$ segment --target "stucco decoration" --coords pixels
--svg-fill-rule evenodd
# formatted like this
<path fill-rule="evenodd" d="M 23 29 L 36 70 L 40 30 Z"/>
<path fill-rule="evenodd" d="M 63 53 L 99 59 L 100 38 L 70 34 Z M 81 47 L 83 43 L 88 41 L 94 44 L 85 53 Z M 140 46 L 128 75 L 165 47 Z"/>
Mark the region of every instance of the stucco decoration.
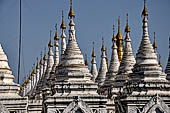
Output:
<path fill-rule="evenodd" d="M 9 113 L 8 109 L 2 104 L 0 102 L 0 113 Z"/>
<path fill-rule="evenodd" d="M 128 113 L 142 113 L 139 108 L 135 107 L 134 107 L 130 109 Z"/>
<path fill-rule="evenodd" d="M 157 96 L 155 96 L 152 98 L 151 99 L 145 106 L 143 109 L 142 113 L 157 113 L 156 110 L 157 109 L 159 109 L 161 112 L 166 113 L 170 113 L 170 110 L 163 100 L 162 101 L 161 97 L 159 97 L 158 93 Z"/>
<path fill-rule="evenodd" d="M 47 113 L 61 113 L 59 109 L 53 110 L 55 109 L 51 110 Z"/>
<path fill-rule="evenodd" d="M 62 112 L 65 113 L 74 113 L 79 109 L 84 113 L 93 113 L 93 112 L 83 100 L 79 99 L 74 99 L 74 101 L 68 105 L 68 107 Z"/>

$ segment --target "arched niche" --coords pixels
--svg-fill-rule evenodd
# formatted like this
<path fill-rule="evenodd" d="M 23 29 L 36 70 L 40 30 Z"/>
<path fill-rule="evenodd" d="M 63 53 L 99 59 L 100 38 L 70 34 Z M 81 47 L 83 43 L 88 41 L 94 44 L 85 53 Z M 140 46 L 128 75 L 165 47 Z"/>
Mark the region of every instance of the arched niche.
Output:
<path fill-rule="evenodd" d="M 143 109 L 142 113 L 169 113 L 170 109 L 169 108 L 166 104 L 161 97 L 159 97 L 158 93 L 157 95 L 150 99 L 151 100 L 147 103 Z"/>
<path fill-rule="evenodd" d="M 158 108 L 156 108 L 155 111 L 157 113 L 165 113 L 162 111 Z"/>
<path fill-rule="evenodd" d="M 76 110 L 75 113 L 84 113 L 80 108 Z"/>

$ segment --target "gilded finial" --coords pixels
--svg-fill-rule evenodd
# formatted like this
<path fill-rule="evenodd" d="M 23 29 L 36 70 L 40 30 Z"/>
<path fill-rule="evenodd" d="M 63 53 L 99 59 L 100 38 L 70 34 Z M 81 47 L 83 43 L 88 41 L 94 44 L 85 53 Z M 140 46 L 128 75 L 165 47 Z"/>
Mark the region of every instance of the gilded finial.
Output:
<path fill-rule="evenodd" d="M 130 28 L 128 24 L 128 12 L 127 14 L 127 22 L 125 30 L 125 32 L 128 32 L 126 33 L 130 32 Z"/>
<path fill-rule="evenodd" d="M 86 53 L 85 56 L 85 65 L 88 66 L 87 55 Z"/>
<path fill-rule="evenodd" d="M 144 8 L 142 12 L 143 17 L 144 16 L 148 15 L 148 11 L 146 7 L 146 0 L 144 0 Z"/>
<path fill-rule="evenodd" d="M 155 38 L 155 31 L 154 33 L 154 37 L 153 48 L 156 49 L 157 48 L 157 44 Z"/>
<path fill-rule="evenodd" d="M 38 60 L 38 56 L 37 58 L 37 62 L 36 69 L 37 69 L 41 68 L 39 66 Z"/>
<path fill-rule="evenodd" d="M 107 51 L 107 47 L 106 50 L 106 58 L 107 70 L 108 68 L 108 60 Z"/>
<path fill-rule="evenodd" d="M 53 44 L 51 38 L 51 33 L 52 31 L 50 29 L 50 40 L 48 45 L 49 47 L 53 47 Z"/>
<path fill-rule="evenodd" d="M 54 35 L 54 40 L 59 40 L 59 36 L 57 32 L 57 23 L 55 26 L 56 30 L 55 37 Z"/>
<path fill-rule="evenodd" d="M 112 41 L 116 41 L 117 40 L 115 34 L 115 25 L 113 25 L 113 34 Z"/>
<path fill-rule="evenodd" d="M 41 57 L 39 64 L 40 62 L 40 65 L 43 65 L 43 61 L 42 54 L 42 50 L 40 55 Z"/>
<path fill-rule="evenodd" d="M 161 55 L 159 53 L 159 64 L 161 68 L 162 66 L 161 59 Z"/>
<path fill-rule="evenodd" d="M 66 29 L 66 24 L 64 22 L 64 14 L 62 9 L 62 22 L 60 26 L 61 29 Z"/>
<path fill-rule="evenodd" d="M 46 61 L 47 60 L 46 51 L 46 46 L 44 50 L 44 55 L 43 60 Z"/>
<path fill-rule="evenodd" d="M 70 0 L 70 10 L 68 15 L 70 18 L 75 17 L 75 14 L 72 8 L 72 0 Z"/>
<path fill-rule="evenodd" d="M 35 62 L 33 65 L 32 75 L 36 74 L 35 67 Z"/>
<path fill-rule="evenodd" d="M 105 51 L 106 50 L 104 46 L 104 38 L 102 36 L 102 46 L 101 51 Z"/>
<path fill-rule="evenodd" d="M 120 17 L 119 15 L 118 22 L 118 32 L 116 38 L 117 36 L 117 40 L 123 40 L 123 37 L 120 30 Z"/>
<path fill-rule="evenodd" d="M 93 41 L 93 46 L 92 57 L 96 57 L 95 51 L 94 48 L 94 43 Z"/>

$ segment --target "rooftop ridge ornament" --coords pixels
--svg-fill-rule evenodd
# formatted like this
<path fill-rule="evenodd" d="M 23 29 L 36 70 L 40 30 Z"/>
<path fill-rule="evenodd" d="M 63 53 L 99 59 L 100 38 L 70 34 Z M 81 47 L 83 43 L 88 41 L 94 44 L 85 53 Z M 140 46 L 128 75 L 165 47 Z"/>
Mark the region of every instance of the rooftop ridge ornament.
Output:
<path fill-rule="evenodd" d="M 65 38 L 66 38 L 65 30 L 66 28 L 66 24 L 64 22 L 64 14 L 62 9 L 62 22 L 60 26 L 60 28 L 62 32 L 61 37 L 61 56 L 63 56 L 66 49 L 66 42 Z M 62 58 L 61 57 L 61 59 L 62 59 Z"/>
<path fill-rule="evenodd" d="M 107 47 L 105 47 L 106 60 L 107 68 L 107 70 L 109 66 L 108 65 L 108 60 L 107 51 Z"/>
<path fill-rule="evenodd" d="M 33 74 L 37 73 L 35 71 L 35 63 L 33 63 L 33 67 L 32 74 Z"/>
<path fill-rule="evenodd" d="M 121 33 L 120 30 L 120 15 L 118 18 L 118 34 Z M 121 38 L 120 36 L 119 38 Z"/>
<path fill-rule="evenodd" d="M 53 47 L 53 44 L 51 39 L 51 35 L 52 31 L 50 29 L 50 40 L 48 45 L 49 47 Z"/>
<path fill-rule="evenodd" d="M 104 38 L 102 36 L 102 46 L 101 51 L 105 51 L 106 49 L 104 45 Z"/>
<path fill-rule="evenodd" d="M 92 57 L 96 57 L 95 51 L 94 48 L 94 40 L 93 42 L 93 46 Z"/>
<path fill-rule="evenodd" d="M 118 37 L 116 38 L 123 39 L 123 37 L 120 30 L 120 15 L 118 18 Z"/>
<path fill-rule="evenodd" d="M 62 22 L 60 26 L 61 29 L 66 29 L 66 24 L 64 22 L 64 13 L 62 9 Z"/>
<path fill-rule="evenodd" d="M 117 40 L 115 34 L 115 25 L 113 25 L 113 34 L 112 41 L 116 41 Z"/>
<path fill-rule="evenodd" d="M 125 30 L 125 32 L 130 32 L 130 28 L 128 24 L 128 12 L 126 15 L 127 17 L 127 21 L 126 19 L 127 22 Z"/>
<path fill-rule="evenodd" d="M 38 64 L 39 61 L 37 56 L 37 62 L 36 69 L 39 69 L 39 62 Z"/>
<path fill-rule="evenodd" d="M 72 0 L 70 0 L 70 10 L 68 15 L 70 18 L 75 17 L 75 14 L 72 8 Z"/>
<path fill-rule="evenodd" d="M 159 64 L 162 68 L 161 58 L 161 55 L 159 53 Z"/>
<path fill-rule="evenodd" d="M 148 15 L 148 11 L 146 7 L 146 0 L 144 0 L 144 8 L 142 12 L 143 17 L 144 16 Z"/>
<path fill-rule="evenodd" d="M 42 54 L 42 50 L 40 54 L 41 59 L 40 60 L 40 64 L 43 65 L 43 61 Z"/>
<path fill-rule="evenodd" d="M 86 53 L 85 56 L 85 65 L 88 66 L 87 55 Z"/>
<path fill-rule="evenodd" d="M 44 55 L 43 59 L 44 61 L 47 60 L 46 51 L 46 46 L 44 49 Z"/>
<path fill-rule="evenodd" d="M 57 30 L 57 22 L 55 26 L 56 32 L 54 38 L 54 40 L 59 40 L 59 36 Z"/>
<path fill-rule="evenodd" d="M 153 48 L 156 49 L 157 49 L 157 44 L 155 38 L 156 40 L 156 36 L 154 31 L 154 37 Z"/>

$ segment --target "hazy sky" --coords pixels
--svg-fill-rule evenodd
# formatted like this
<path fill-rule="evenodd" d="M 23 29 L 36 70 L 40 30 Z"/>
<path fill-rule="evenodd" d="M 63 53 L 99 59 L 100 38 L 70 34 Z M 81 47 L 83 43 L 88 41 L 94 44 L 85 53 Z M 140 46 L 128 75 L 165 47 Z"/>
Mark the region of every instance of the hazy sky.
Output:
<path fill-rule="evenodd" d="M 75 20 L 76 28 L 76 37 L 83 54 L 88 54 L 89 69 L 91 67 L 90 63 L 91 59 L 92 43 L 94 40 L 95 44 L 95 49 L 97 57 L 97 65 L 100 66 L 101 45 L 102 41 L 101 40 L 103 35 L 105 44 L 108 49 L 107 51 L 109 59 L 110 60 L 112 41 L 111 43 L 112 33 L 113 35 L 112 28 L 113 24 L 115 24 L 117 34 L 117 20 L 120 15 L 121 22 L 121 31 L 124 37 L 125 35 L 124 30 L 126 23 L 126 13 L 130 14 L 129 15 L 129 24 L 131 28 L 131 34 L 132 44 L 134 55 L 136 55 L 142 36 L 142 20 L 141 15 L 143 7 L 143 0 L 73 0 L 73 8 L 75 12 L 76 16 Z M 58 23 L 58 28 L 58 32 L 61 36 L 61 29 L 60 31 L 59 26 L 61 23 L 61 11 L 64 10 L 65 22 L 67 25 L 66 33 L 68 37 L 68 25 L 69 0 L 22 0 L 22 45 L 23 43 L 22 52 L 22 65 L 21 78 L 27 75 L 32 69 L 33 63 L 36 63 L 36 58 L 39 57 L 40 59 L 40 52 L 43 51 L 45 46 L 47 46 L 49 39 L 49 33 L 52 29 L 53 37 L 55 32 L 55 24 Z M 18 52 L 19 26 L 19 0 L 0 0 L 0 41 L 8 57 L 10 66 L 12 70 L 14 75 L 17 76 Z M 158 50 L 161 55 L 161 60 L 163 64 L 163 67 L 165 67 L 167 60 L 169 52 L 169 46 L 168 48 L 170 33 L 170 0 L 147 0 L 147 6 L 149 13 L 149 29 L 150 39 L 153 43 L 153 32 L 156 32 L 156 39 L 158 46 Z"/>

